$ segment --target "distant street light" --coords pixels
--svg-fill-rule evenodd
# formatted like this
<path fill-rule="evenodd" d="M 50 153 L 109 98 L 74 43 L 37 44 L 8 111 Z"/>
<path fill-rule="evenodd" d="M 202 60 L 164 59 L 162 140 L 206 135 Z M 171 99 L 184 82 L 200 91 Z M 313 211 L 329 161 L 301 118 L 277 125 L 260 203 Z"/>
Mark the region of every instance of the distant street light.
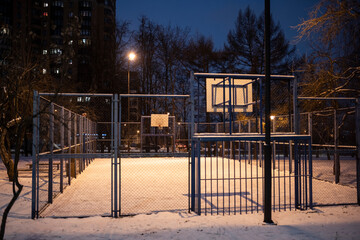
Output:
<path fill-rule="evenodd" d="M 130 61 L 134 61 L 136 57 L 135 53 L 134 52 L 130 52 L 128 55 L 128 94 L 130 94 Z M 128 122 L 130 121 L 130 99 L 128 96 Z"/>

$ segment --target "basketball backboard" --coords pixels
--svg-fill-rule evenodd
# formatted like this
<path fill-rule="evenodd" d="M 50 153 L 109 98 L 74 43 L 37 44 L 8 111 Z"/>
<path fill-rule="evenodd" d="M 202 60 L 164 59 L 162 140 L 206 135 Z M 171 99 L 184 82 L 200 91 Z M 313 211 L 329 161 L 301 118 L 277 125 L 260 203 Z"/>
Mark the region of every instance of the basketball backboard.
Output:
<path fill-rule="evenodd" d="M 168 127 L 168 123 L 169 115 L 167 114 L 151 114 L 151 127 L 160 127 L 158 128 Z"/>
<path fill-rule="evenodd" d="M 231 96 L 231 112 L 253 112 L 252 99 L 253 99 L 252 92 L 252 80 L 248 79 L 231 79 L 231 85 L 228 79 L 218 78 L 206 78 L 206 92 L 207 112 L 224 112 L 224 104 L 225 106 L 225 112 L 229 112 L 229 96 Z"/>

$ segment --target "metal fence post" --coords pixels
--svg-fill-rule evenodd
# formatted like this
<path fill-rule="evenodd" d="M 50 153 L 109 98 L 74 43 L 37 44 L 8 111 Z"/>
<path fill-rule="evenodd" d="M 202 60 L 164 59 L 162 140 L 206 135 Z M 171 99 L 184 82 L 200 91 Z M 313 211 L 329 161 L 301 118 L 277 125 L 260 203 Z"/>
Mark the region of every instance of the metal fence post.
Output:
<path fill-rule="evenodd" d="M 84 153 L 83 146 L 84 142 L 83 141 L 83 116 L 81 115 L 79 115 L 79 151 L 80 153 Z M 83 170 L 83 163 L 84 159 L 83 156 L 79 162 L 79 172 L 80 174 Z"/>
<path fill-rule="evenodd" d="M 118 216 L 118 96 L 116 93 L 114 96 L 114 112 L 113 117 L 114 123 L 113 121 L 114 127 L 114 147 L 113 151 L 114 157 L 114 162 L 113 166 L 114 170 L 114 181 L 113 185 L 114 189 L 114 196 L 113 200 L 114 200 L 113 204 L 114 208 L 114 217 L 117 218 Z"/>
<path fill-rule="evenodd" d="M 355 117 L 356 125 L 356 145 L 357 143 L 356 150 L 357 154 L 356 155 L 356 168 L 357 192 L 357 202 L 359 206 L 360 204 L 360 99 L 359 97 L 356 101 L 356 119 Z"/>
<path fill-rule="evenodd" d="M 33 219 L 38 217 L 38 213 L 37 202 L 39 201 L 37 193 L 37 174 L 38 152 L 38 128 L 39 130 L 38 121 L 39 115 L 38 108 L 39 102 L 37 101 L 38 99 L 38 92 L 34 90 L 33 95 L 33 130 L 32 143 L 32 167 L 33 165 L 32 172 L 32 191 L 31 214 L 31 218 Z"/>
<path fill-rule="evenodd" d="M 334 167 L 335 183 L 339 183 L 340 177 L 340 162 L 338 150 L 339 138 L 339 133 L 337 117 L 337 111 L 335 108 L 334 113 L 334 134 Z"/>
<path fill-rule="evenodd" d="M 52 102 L 50 105 L 50 110 L 49 114 L 50 120 L 49 118 L 50 123 L 50 127 L 49 132 L 50 136 L 50 140 L 49 144 L 50 152 L 51 157 L 49 159 L 48 178 L 48 203 L 52 203 L 53 193 L 53 153 L 54 135 L 54 105 Z"/>
<path fill-rule="evenodd" d="M 119 94 L 118 107 L 119 109 L 117 122 L 116 123 L 118 127 L 118 138 L 119 140 L 117 145 L 117 152 L 119 152 L 119 149 L 118 147 L 121 146 L 121 122 L 122 110 L 121 101 L 121 97 Z M 119 216 L 121 216 L 121 212 L 122 208 L 121 203 L 121 196 L 122 198 L 121 191 L 121 180 L 122 182 L 121 175 L 121 157 L 120 152 L 118 155 L 119 161 L 119 165 L 118 169 L 119 173 L 119 202 Z"/>
<path fill-rule="evenodd" d="M 77 151 L 77 124 L 78 126 L 77 119 L 78 119 L 77 114 L 74 113 L 74 152 L 76 155 Z M 75 157 L 74 162 L 74 178 L 78 177 L 77 176 L 77 172 L 76 170 L 77 168 L 77 163 L 76 165 L 77 160 Z"/>
<path fill-rule="evenodd" d="M 72 149 L 71 134 L 71 130 L 72 120 L 71 115 L 72 115 L 71 111 L 68 111 L 68 125 L 67 123 L 68 131 L 68 153 L 71 154 Z M 71 182 L 71 158 L 68 158 L 67 162 L 68 166 L 68 183 L 70 186 Z"/>
<path fill-rule="evenodd" d="M 65 122 L 64 113 L 64 108 L 62 105 L 60 112 L 60 139 L 61 149 L 61 153 L 64 153 L 64 126 Z M 63 193 L 63 163 L 64 159 L 62 157 L 60 160 L 60 192 Z"/>
<path fill-rule="evenodd" d="M 194 85 L 194 75 L 192 71 L 190 74 L 189 82 L 190 88 L 190 106 L 191 104 L 190 119 L 191 123 L 190 128 L 191 149 L 191 204 L 190 206 L 192 211 L 195 211 L 195 147 L 195 143 L 193 139 L 195 129 L 194 114 L 195 109 L 194 104 L 195 104 L 194 99 L 194 89 L 193 83 Z"/>

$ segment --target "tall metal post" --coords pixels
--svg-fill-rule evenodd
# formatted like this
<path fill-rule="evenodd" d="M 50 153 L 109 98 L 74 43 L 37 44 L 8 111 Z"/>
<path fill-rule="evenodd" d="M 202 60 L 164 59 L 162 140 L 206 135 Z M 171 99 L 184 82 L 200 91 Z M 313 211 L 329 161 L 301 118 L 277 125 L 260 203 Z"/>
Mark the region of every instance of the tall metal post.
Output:
<path fill-rule="evenodd" d="M 264 182 L 265 180 L 264 189 L 264 223 L 273 223 L 271 213 L 271 205 L 272 207 L 271 198 L 271 188 L 272 184 L 271 167 L 271 134 L 270 109 L 271 105 L 270 101 L 271 101 L 270 91 L 271 85 L 270 80 L 271 82 L 270 75 L 270 0 L 265 0 L 265 143 L 264 147 L 265 155 L 265 159 Z"/>
<path fill-rule="evenodd" d="M 113 196 L 114 204 L 113 202 L 114 210 L 114 217 L 117 218 L 118 216 L 118 96 L 116 93 L 114 96 L 114 123 L 113 121 L 114 129 L 114 166 L 113 164 L 114 172 L 114 181 L 113 185 L 114 189 L 114 198 Z"/>
<path fill-rule="evenodd" d="M 130 122 L 130 98 L 127 98 L 127 122 Z M 130 59 L 128 59 L 128 89 L 127 93 L 130 94 Z"/>

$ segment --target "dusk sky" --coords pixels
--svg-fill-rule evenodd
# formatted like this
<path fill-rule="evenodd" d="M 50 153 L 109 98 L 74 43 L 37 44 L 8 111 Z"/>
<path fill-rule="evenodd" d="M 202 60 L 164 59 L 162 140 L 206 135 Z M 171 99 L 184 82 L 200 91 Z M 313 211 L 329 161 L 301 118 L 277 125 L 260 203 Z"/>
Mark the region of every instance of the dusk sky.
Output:
<path fill-rule="evenodd" d="M 192 34 L 198 33 L 212 37 L 217 49 L 222 48 L 226 40 L 229 30 L 234 28 L 239 9 L 245 9 L 248 5 L 252 9 L 259 15 L 264 9 L 264 0 L 192 0 L 117 0 L 117 19 L 130 21 L 131 25 L 131 30 L 136 30 L 139 24 L 139 17 L 144 15 L 156 23 L 164 25 L 172 24 L 172 26 L 189 27 Z M 300 23 L 303 18 L 307 19 L 309 10 L 319 1 L 311 0 L 270 0 L 271 8 L 271 12 L 276 22 L 280 22 L 280 24 L 285 33 L 286 38 L 291 41 L 297 34 L 297 30 L 290 28 Z M 301 53 L 306 53 L 306 43 L 300 42 L 297 47 Z"/>

